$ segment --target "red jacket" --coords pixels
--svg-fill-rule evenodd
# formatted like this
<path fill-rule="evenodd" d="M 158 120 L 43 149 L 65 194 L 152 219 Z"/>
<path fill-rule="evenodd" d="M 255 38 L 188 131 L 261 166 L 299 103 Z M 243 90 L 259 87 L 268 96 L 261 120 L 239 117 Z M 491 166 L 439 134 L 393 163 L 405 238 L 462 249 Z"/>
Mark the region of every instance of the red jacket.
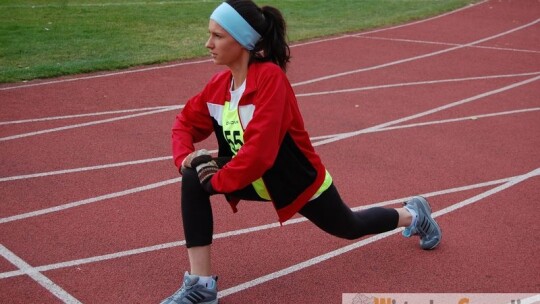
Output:
<path fill-rule="evenodd" d="M 212 177 L 211 184 L 216 192 L 228 194 L 245 187 L 262 177 L 265 185 L 277 211 L 280 222 L 286 221 L 302 208 L 323 183 L 326 171 L 319 157 L 314 150 L 304 125 L 294 92 L 284 72 L 274 63 L 254 63 L 249 66 L 246 82 L 246 88 L 237 108 L 242 109 L 240 119 L 244 132 L 243 143 L 236 156 Z M 228 70 L 216 74 L 199 94 L 191 98 L 176 119 L 172 131 L 172 146 L 175 165 L 179 168 L 183 159 L 194 150 L 194 144 L 207 138 L 213 131 L 216 135 L 219 146 L 219 156 L 233 156 L 232 152 L 220 126 L 219 110 L 230 97 L 229 89 L 232 77 L 232 73 Z M 229 198 L 234 210 L 239 200 Z"/>

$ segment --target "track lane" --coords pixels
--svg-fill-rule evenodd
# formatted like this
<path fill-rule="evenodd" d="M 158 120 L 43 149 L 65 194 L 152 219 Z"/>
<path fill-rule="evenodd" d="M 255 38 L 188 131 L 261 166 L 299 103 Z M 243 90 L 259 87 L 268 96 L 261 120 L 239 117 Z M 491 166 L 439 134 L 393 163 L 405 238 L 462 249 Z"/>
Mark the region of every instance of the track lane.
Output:
<path fill-rule="evenodd" d="M 332 173 L 342 183 L 348 199 L 358 197 L 358 186 L 350 181 L 359 180 L 366 183 L 365 189 L 369 189 L 362 198 L 368 201 L 374 201 L 382 195 L 390 196 L 394 194 L 400 194 L 425 190 L 425 188 L 436 189 L 441 189 L 441 182 L 459 183 L 465 180 L 478 182 L 481 176 L 490 178 L 503 176 L 523 169 L 532 163 L 538 163 L 538 155 L 533 148 L 538 146 L 537 140 L 525 131 L 531 127 L 537 128 L 537 120 L 538 114 L 532 112 L 515 115 L 511 115 L 488 120 L 472 120 L 466 123 L 460 123 L 453 126 L 447 125 L 435 127 L 414 128 L 405 133 L 405 129 L 398 131 L 373 133 L 368 135 L 351 138 L 332 145 L 318 147 L 324 159 L 328 159 L 327 163 Z M 179 248 L 172 248 L 164 251 L 159 251 L 154 254 L 137 255 L 117 260 L 84 266 L 80 269 L 73 267 L 57 270 L 47 271 L 46 275 L 77 296 L 89 301 L 93 299 L 106 300 L 116 300 L 129 295 L 126 288 L 132 287 L 131 291 L 136 290 L 143 294 L 144 302 L 154 302 L 162 297 L 161 291 L 167 293 L 176 287 L 172 281 L 178 277 L 186 264 L 185 257 Z M 119 225 L 118 218 L 113 218 L 111 210 L 119 205 L 130 205 L 118 198 L 118 202 L 90 205 L 59 214 L 52 215 L 48 220 L 52 225 L 48 226 L 38 220 L 25 220 L 24 223 L 31 223 L 36 226 L 30 229 L 45 227 L 38 232 L 45 231 L 51 227 L 58 230 L 62 225 L 63 221 L 70 221 L 70 218 L 82 218 L 87 213 L 90 217 L 77 224 L 82 226 L 73 230 L 74 234 L 84 231 L 95 238 L 88 244 L 84 245 L 77 243 L 75 235 L 69 236 L 61 232 L 53 233 L 50 238 L 54 239 L 56 235 L 65 238 L 57 244 L 61 248 L 54 249 L 50 257 L 32 257 L 28 252 L 32 249 L 22 248 L 28 244 L 20 244 L 18 250 L 14 250 L 19 255 L 35 264 L 56 259 L 67 259 L 60 252 L 63 246 L 75 256 L 106 250 L 119 250 L 126 247 L 130 248 L 138 242 L 144 243 L 155 237 L 155 228 L 149 228 L 141 234 L 132 235 L 136 231 L 144 228 L 128 226 L 117 229 L 124 231 L 124 238 L 127 234 L 129 240 L 124 241 L 117 241 L 122 239 L 122 232 L 118 235 L 106 236 L 107 231 L 92 231 L 100 227 L 97 223 L 83 222 L 98 214 L 102 223 L 114 222 L 113 227 L 108 228 L 114 230 L 114 225 Z M 378 156 L 385 155 L 396 163 L 386 172 L 387 176 L 379 176 L 380 182 L 372 182 L 370 187 L 367 182 L 372 177 L 368 174 L 378 168 L 368 168 L 368 171 L 361 171 L 366 176 L 352 175 L 349 168 L 343 168 L 340 162 L 331 160 L 336 159 L 336 151 L 346 154 L 346 152 L 354 153 L 363 147 L 371 147 L 374 143 L 382 147 Z M 221 303 L 234 303 L 250 299 L 252 293 L 262 288 L 262 295 L 273 294 L 285 296 L 293 292 L 293 297 L 303 293 L 298 292 L 303 288 L 317 288 L 320 276 L 314 275 L 313 279 L 309 271 L 302 271 L 302 277 L 313 284 L 299 285 L 295 284 L 295 288 L 285 287 L 288 281 L 284 281 L 277 288 L 271 283 L 266 283 L 252 289 L 248 289 L 230 296 L 223 299 Z M 269 218 L 260 218 L 261 213 L 271 216 L 271 211 L 261 209 L 265 206 L 257 205 L 251 205 L 243 209 L 239 215 L 233 215 L 227 214 L 226 206 L 222 204 L 217 207 L 219 212 L 227 215 L 217 221 L 215 225 L 224 231 L 228 228 L 237 227 L 243 227 L 255 225 L 256 221 L 260 219 L 262 224 L 266 221 L 273 221 Z M 253 277 L 249 272 L 239 271 L 234 267 L 231 268 L 227 261 L 234 260 L 239 254 L 227 255 L 231 244 L 226 239 L 218 242 L 224 246 L 220 252 L 226 252 L 219 261 L 219 271 L 226 279 L 221 281 L 225 288 L 234 286 L 248 280 L 247 276 Z M 279 243 L 280 234 L 286 235 L 293 234 L 293 243 L 285 242 L 286 248 L 294 248 L 300 242 L 308 242 L 312 233 L 309 227 L 308 223 L 298 225 L 294 230 L 280 229 L 280 233 L 270 233 L 270 242 Z M 446 171 L 452 174 L 448 181 L 434 178 L 430 180 L 416 180 L 406 186 L 403 181 L 410 175 L 417 175 L 422 176 L 421 172 L 430 172 L 429 164 L 441 171 L 445 164 L 451 164 Z M 120 223 L 135 224 L 138 219 L 148 217 L 148 210 L 155 210 L 155 206 L 142 208 L 143 210 L 131 210 L 124 212 Z M 271 254 L 279 256 L 268 257 L 273 261 L 278 260 L 274 266 L 270 263 L 262 265 L 262 269 L 253 269 L 255 274 L 268 273 L 270 268 L 275 269 L 284 263 L 279 258 L 286 260 L 288 255 L 281 256 L 283 250 L 276 250 L 277 246 L 273 246 Z M 473 140 L 478 141 L 469 151 L 466 146 L 462 146 L 455 150 L 444 150 L 449 143 L 434 142 L 429 139 L 444 133 L 445 138 L 454 138 L 453 143 L 469 143 Z M 331 250 L 342 240 L 327 241 L 309 250 L 303 250 L 308 252 L 294 253 L 305 255 L 301 256 L 295 255 L 296 261 L 308 259 L 309 252 L 315 253 Z M 443 157 L 442 163 L 436 163 L 434 159 L 425 158 L 420 161 L 421 166 L 410 171 L 404 170 L 411 168 L 411 160 L 418 156 L 417 151 L 426 151 L 426 155 L 431 155 L 427 150 Z M 170 206 L 170 196 L 160 196 L 156 201 L 156 196 L 148 195 L 148 193 L 135 194 L 136 200 L 142 199 L 145 204 L 149 204 L 147 200 L 151 200 L 155 203 Z M 245 235 L 240 238 L 245 240 L 240 247 L 231 253 L 243 253 L 253 248 L 254 238 Z M 260 265 L 259 257 L 267 257 L 268 252 L 260 252 L 260 254 L 249 255 L 250 260 L 245 262 L 246 268 Z M 388 175 L 400 182 L 394 184 L 395 189 L 376 191 L 374 185 L 387 185 Z M 508 95 L 518 92 L 518 96 L 530 96 L 522 94 L 530 94 L 536 92 L 537 86 L 531 86 L 526 90 L 516 90 L 508 91 Z M 427 146 L 421 147 L 394 144 L 398 141 L 407 141 L 420 142 Z M 457 155 L 463 155 L 459 163 L 453 162 L 451 156 L 442 153 L 458 152 Z M 435 200 L 437 209 L 443 207 L 449 197 L 445 196 Z M 534 190 L 530 195 L 531 187 L 523 188 L 527 199 L 536 199 Z M 162 279 L 170 285 L 167 289 L 163 288 L 163 284 L 147 283 L 148 278 L 156 278 L 151 282 L 158 282 Z M 332 269 L 337 269 L 334 264 L 328 264 L 328 267 L 321 267 L 321 273 L 331 273 Z M 339 281 L 335 286 L 336 294 L 340 294 L 340 290 L 348 286 Z M 521 262 L 515 262 L 510 266 L 518 271 L 525 266 Z M 484 160 L 473 155 L 475 151 L 486 152 Z M 457 289 L 465 287 L 463 282 L 457 280 L 452 282 Z M 29 227 L 24 227 L 23 220 L 19 223 L 12 223 L 20 226 L 19 232 L 24 232 Z M 163 278 L 163 269 L 169 269 L 173 260 L 175 267 L 167 272 L 167 278 Z M 0 280 L 4 284 L 10 284 L 19 279 L 13 278 Z M 175 227 L 170 228 L 176 228 L 164 233 L 166 235 L 182 233 Z M 446 271 L 455 271 L 451 264 L 443 264 Z M 522 103 L 519 105 L 531 105 L 531 101 L 521 97 Z M 107 241 L 96 248 L 91 246 L 96 244 L 98 239 Z M 353 285 L 354 290 L 345 290 L 342 292 L 357 292 L 361 286 Z M 267 233 L 256 233 L 250 236 L 259 235 L 264 242 Z M 418 248 L 411 252 L 412 258 L 418 258 Z M 106 159 L 110 163 L 118 160 L 116 155 Z M 510 197 L 514 194 L 511 190 L 500 193 Z M 447 251 L 436 251 L 435 255 L 442 255 L 446 257 Z M 167 214 L 173 220 L 166 224 L 176 223 L 181 224 L 173 221 L 179 217 Z M 255 250 L 260 251 L 266 248 L 262 245 L 255 245 Z M 517 164 L 508 161 L 508 155 L 512 155 L 512 160 L 518 160 Z M 88 246 L 87 251 L 82 252 L 78 250 L 82 246 Z M 314 292 L 310 289 L 306 294 L 317 295 L 319 291 Z M 387 240 L 376 243 L 376 245 L 387 245 Z M 467 173 L 460 172 L 459 167 L 467 168 Z M 162 214 L 158 213 L 152 215 L 161 220 Z M 461 14 L 449 15 L 449 18 L 464 16 Z M 85 291 L 78 288 L 85 281 Z M 497 141 L 504 142 L 499 150 L 493 148 L 499 148 Z M 479 5 L 475 9 L 482 8 L 491 3 Z M 388 152 L 388 147 L 398 147 L 393 151 Z M 495 282 L 493 288 L 501 287 L 500 283 Z M 311 112 L 307 104 L 303 104 L 306 108 L 305 112 Z M 321 135 L 330 133 L 321 128 Z M 499 160 L 495 167 L 490 161 Z M 373 251 L 361 250 L 362 255 Z M 521 256 L 525 258 L 531 255 L 526 252 Z M 381 258 L 381 254 L 374 254 L 374 258 Z M 310 301 L 323 300 L 320 296 Z M 449 221 L 446 225 L 452 225 L 456 221 Z M 165 194 L 162 189 L 155 193 Z M 286 278 L 295 278 L 295 273 Z M 396 286 L 407 287 L 396 282 Z M 373 269 L 366 268 L 372 270 L 368 273 L 378 272 Z M 510 5 L 506 1 L 500 5 Z M 497 132 L 493 132 L 494 127 L 498 127 Z M 480 214 L 483 209 L 479 209 L 476 214 Z M 155 225 L 155 223 L 145 223 L 145 225 Z M 298 241 L 298 236 L 306 236 Z M 486 252 L 478 252 L 480 257 Z M 171 209 L 163 208 L 165 213 Z M 504 215 L 504 208 L 499 209 Z M 523 288 L 530 288 L 521 283 Z M 466 130 L 465 135 L 460 127 Z M 499 271 L 495 266 L 494 273 Z M 424 117 L 428 121 L 432 117 Z M 324 126 L 330 128 L 331 123 Z M 462 104 L 458 109 L 465 108 Z M 39 237 L 36 230 L 35 238 Z M 478 130 L 478 125 L 484 127 Z M 89 271 L 83 274 L 81 270 Z M 51 169 L 43 166 L 44 170 Z M 91 162 L 90 155 L 87 161 Z M 301 248 L 310 248 L 306 245 Z M 526 276 L 529 272 L 523 271 Z M 376 155 L 371 156 L 376 160 Z M 111 244 L 106 244 L 108 239 Z M 161 290 L 157 295 L 156 290 Z M 490 136 L 482 136 L 486 133 Z M 38 245 L 32 243 L 32 247 Z M 395 257 L 394 253 L 389 257 Z M 477 104 L 471 103 L 466 106 Z M 163 236 L 160 232 L 158 237 Z M 537 186 L 533 184 L 532 189 Z M 179 190 L 175 188 L 172 192 Z M 112 272 L 113 275 L 106 276 Z M 522 171 L 515 174 L 522 174 Z M 173 253 L 168 255 L 163 253 Z M 351 264 L 346 264 L 349 268 Z M 471 124 L 475 127 L 470 128 Z M 499 129 L 502 125 L 503 130 Z M 2 228 L 7 227 L 3 224 Z M 319 266 L 310 269 L 319 268 Z M 145 287 L 147 284 L 150 288 Z M 465 216 L 469 216 L 468 212 Z M 287 297 L 283 299 L 291 299 Z"/>

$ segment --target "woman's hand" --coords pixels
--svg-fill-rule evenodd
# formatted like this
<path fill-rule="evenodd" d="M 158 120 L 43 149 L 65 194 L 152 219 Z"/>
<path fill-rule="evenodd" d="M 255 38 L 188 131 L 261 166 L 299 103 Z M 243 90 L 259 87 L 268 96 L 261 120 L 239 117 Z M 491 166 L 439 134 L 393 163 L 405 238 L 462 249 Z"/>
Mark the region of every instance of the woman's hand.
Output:
<path fill-rule="evenodd" d="M 205 191 L 211 194 L 216 193 L 212 186 L 210 181 L 212 176 L 220 169 L 217 164 L 211 157 L 207 150 L 202 149 L 191 153 L 186 157 L 182 163 L 182 171 L 188 168 L 192 168 L 196 170 L 201 185 Z"/>
<path fill-rule="evenodd" d="M 212 160 L 212 158 L 209 152 L 205 149 L 200 149 L 202 150 L 197 150 L 189 154 L 183 161 L 181 165 L 180 172 L 182 173 L 187 168 L 195 168 L 193 167 L 192 166 L 192 162 L 195 158 L 200 157 L 204 157 L 201 159 L 205 159 L 207 163 L 208 161 Z"/>

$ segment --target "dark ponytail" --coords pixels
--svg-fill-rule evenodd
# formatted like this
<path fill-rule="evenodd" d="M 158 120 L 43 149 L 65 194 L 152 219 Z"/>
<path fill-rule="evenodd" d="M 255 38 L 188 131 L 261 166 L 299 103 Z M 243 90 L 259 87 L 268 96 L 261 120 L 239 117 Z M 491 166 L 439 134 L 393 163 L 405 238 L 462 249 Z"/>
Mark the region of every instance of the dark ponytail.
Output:
<path fill-rule="evenodd" d="M 252 0 L 229 0 L 225 1 L 234 8 L 262 37 L 251 52 L 250 62 L 265 62 L 270 61 L 280 66 L 283 71 L 285 71 L 290 60 L 290 49 L 287 42 L 286 31 L 286 23 L 280 11 L 274 7 L 268 6 L 264 6 L 260 9 Z"/>

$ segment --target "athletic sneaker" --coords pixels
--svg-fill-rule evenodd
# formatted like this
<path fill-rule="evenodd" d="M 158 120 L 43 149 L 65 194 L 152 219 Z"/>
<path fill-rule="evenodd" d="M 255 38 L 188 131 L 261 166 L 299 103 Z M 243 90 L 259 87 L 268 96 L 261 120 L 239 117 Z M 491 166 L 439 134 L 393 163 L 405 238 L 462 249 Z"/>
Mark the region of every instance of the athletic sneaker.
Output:
<path fill-rule="evenodd" d="M 217 293 L 217 277 L 213 277 L 213 278 L 210 282 L 206 284 L 206 287 L 197 283 L 199 280 L 199 276 L 191 275 L 185 271 L 183 284 L 181 288 L 172 295 L 166 299 L 161 302 L 161 304 L 218 304 Z"/>
<path fill-rule="evenodd" d="M 420 235 L 420 244 L 421 248 L 426 250 L 433 249 L 439 245 L 442 237 L 442 233 L 440 228 L 436 221 L 432 218 L 431 213 L 432 211 L 430 206 L 426 199 L 420 196 L 417 196 L 404 203 L 404 207 L 410 211 L 413 215 L 416 214 L 415 220 L 413 218 L 413 223 L 402 232 L 403 236 L 410 237 L 413 235 Z"/>

